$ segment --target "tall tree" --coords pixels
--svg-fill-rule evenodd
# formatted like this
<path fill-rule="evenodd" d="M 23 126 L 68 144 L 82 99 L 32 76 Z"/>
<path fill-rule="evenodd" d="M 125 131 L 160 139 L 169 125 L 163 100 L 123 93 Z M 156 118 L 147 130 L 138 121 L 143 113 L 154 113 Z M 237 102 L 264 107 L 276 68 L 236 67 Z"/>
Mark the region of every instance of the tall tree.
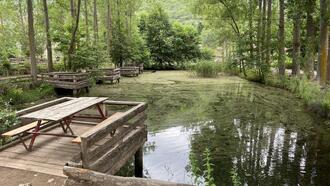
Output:
<path fill-rule="evenodd" d="M 327 79 L 327 63 L 328 49 L 327 51 L 328 43 L 328 20 L 327 16 L 328 12 L 327 13 L 328 7 L 327 0 L 320 0 L 320 31 L 319 50 L 319 59 L 320 75 L 320 79 L 321 83 L 325 83 Z"/>
<path fill-rule="evenodd" d="M 111 44 L 112 27 L 112 9 L 110 0 L 107 0 L 107 14 L 106 19 L 107 17 L 106 21 L 107 27 L 107 51 L 109 56 L 110 56 Z"/>
<path fill-rule="evenodd" d="M 93 3 L 93 10 L 94 8 L 93 12 L 93 16 L 94 22 L 93 21 L 94 36 L 94 43 L 95 45 L 98 39 L 98 20 L 97 5 L 97 0 L 94 0 Z"/>
<path fill-rule="evenodd" d="M 75 11 L 76 13 L 75 6 L 75 0 L 70 0 L 70 11 L 72 19 L 76 18 L 75 17 Z"/>
<path fill-rule="evenodd" d="M 285 29 L 284 25 L 285 21 L 285 17 L 284 13 L 285 7 L 284 0 L 279 0 L 280 4 L 279 24 L 279 34 L 278 43 L 279 57 L 278 62 L 279 70 L 279 74 L 283 76 L 284 74 L 285 76 Z"/>
<path fill-rule="evenodd" d="M 268 0 L 267 17 L 267 29 L 266 46 L 265 44 L 266 48 L 266 61 L 265 61 L 267 66 L 268 66 L 267 68 L 271 67 L 270 66 L 271 50 L 271 31 L 272 15 L 272 0 Z"/>
<path fill-rule="evenodd" d="M 302 14 L 301 9 L 302 9 L 300 1 L 290 1 L 291 3 L 291 9 L 293 21 L 293 42 L 292 40 L 293 45 L 292 60 L 293 64 L 292 69 L 292 75 L 298 75 L 300 74 L 300 70 L 301 52 L 301 24 Z"/>
<path fill-rule="evenodd" d="M 33 83 L 36 83 L 37 79 L 37 67 L 36 52 L 35 35 L 34 31 L 34 27 L 33 8 L 33 4 L 32 0 L 27 0 L 28 21 L 28 27 L 29 43 L 31 66 L 31 74 L 33 81 Z"/>
<path fill-rule="evenodd" d="M 84 0 L 85 15 L 85 20 L 86 38 L 86 39 L 88 45 L 90 41 L 89 30 L 89 26 L 88 22 L 89 24 L 88 15 L 88 0 Z"/>
<path fill-rule="evenodd" d="M 262 29 L 261 44 L 262 44 L 261 46 L 262 50 L 261 55 L 262 65 L 265 65 L 262 63 L 266 62 L 264 61 L 265 59 L 265 54 L 266 50 L 264 49 L 268 48 L 266 46 L 266 41 L 265 43 L 266 37 L 266 28 L 267 16 L 266 18 L 267 3 L 266 5 L 267 0 L 263 0 L 262 7 L 263 5 L 262 12 Z"/>
<path fill-rule="evenodd" d="M 52 52 L 52 45 L 50 33 L 49 31 L 50 27 L 49 21 L 48 10 L 47 0 L 43 0 L 44 13 L 45 21 L 45 26 L 46 38 L 47 54 L 48 68 L 48 72 L 52 72 L 53 71 L 53 67 Z"/>
<path fill-rule="evenodd" d="M 315 37 L 316 39 L 315 32 L 315 22 L 313 16 L 314 10 L 315 12 L 315 7 L 316 3 L 315 0 L 306 0 L 305 2 L 306 14 L 307 12 L 306 21 L 306 26 L 307 30 L 306 37 L 306 51 L 305 60 L 306 58 L 305 65 L 305 74 L 306 72 L 308 78 L 310 79 L 314 77 L 314 70 L 315 50 Z"/>
<path fill-rule="evenodd" d="M 73 70 L 72 57 L 74 53 L 75 49 L 76 39 L 76 35 L 78 30 L 79 24 L 80 14 L 81 0 L 78 0 L 77 11 L 75 22 L 75 23 L 72 27 L 72 33 L 69 47 L 68 54 L 68 68 L 71 70 Z"/>

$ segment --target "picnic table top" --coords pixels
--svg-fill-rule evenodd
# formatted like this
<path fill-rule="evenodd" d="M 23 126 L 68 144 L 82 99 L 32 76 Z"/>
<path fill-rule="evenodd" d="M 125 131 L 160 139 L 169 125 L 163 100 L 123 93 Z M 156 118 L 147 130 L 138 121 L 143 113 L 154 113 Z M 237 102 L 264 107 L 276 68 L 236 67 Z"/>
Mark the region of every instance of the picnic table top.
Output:
<path fill-rule="evenodd" d="M 109 98 L 103 97 L 79 97 L 81 98 L 76 98 L 53 106 L 36 111 L 25 115 L 21 116 L 21 118 L 25 118 L 32 119 L 42 120 L 59 121 L 74 114 L 86 109 L 90 107 L 103 102 Z"/>

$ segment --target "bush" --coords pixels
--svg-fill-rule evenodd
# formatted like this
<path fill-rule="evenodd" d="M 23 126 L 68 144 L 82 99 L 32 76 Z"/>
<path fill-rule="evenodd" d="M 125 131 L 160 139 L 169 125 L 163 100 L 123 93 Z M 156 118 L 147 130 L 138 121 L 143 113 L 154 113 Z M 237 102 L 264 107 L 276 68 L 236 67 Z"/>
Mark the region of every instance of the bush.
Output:
<path fill-rule="evenodd" d="M 54 93 L 54 89 L 51 85 L 45 84 L 41 84 L 40 86 L 34 89 L 28 90 L 24 90 L 21 88 L 12 88 L 7 91 L 6 94 L 3 95 L 2 98 L 12 105 L 15 105 L 22 104 L 39 100 L 53 95 Z"/>
<path fill-rule="evenodd" d="M 219 64 L 212 61 L 200 61 L 190 67 L 192 68 L 191 69 L 195 74 L 196 75 L 200 77 L 208 78 L 212 78 L 217 77 L 220 72 L 221 72 L 222 68 L 223 67 Z"/>

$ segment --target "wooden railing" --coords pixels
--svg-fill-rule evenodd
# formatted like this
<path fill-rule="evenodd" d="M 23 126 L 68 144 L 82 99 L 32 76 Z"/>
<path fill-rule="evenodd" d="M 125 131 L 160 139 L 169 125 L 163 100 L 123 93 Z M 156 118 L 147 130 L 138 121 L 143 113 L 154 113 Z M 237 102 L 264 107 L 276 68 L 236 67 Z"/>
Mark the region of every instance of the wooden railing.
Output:
<path fill-rule="evenodd" d="M 121 75 L 120 70 L 120 68 L 114 68 L 116 69 L 110 68 L 102 68 L 104 69 L 92 70 L 90 71 L 95 77 L 97 81 L 111 81 L 113 83 L 115 81 L 117 81 L 119 83 Z"/>
<path fill-rule="evenodd" d="M 120 70 L 122 76 L 130 76 L 128 77 L 138 76 L 140 72 L 140 67 L 130 66 L 126 66 L 128 67 L 121 67 Z"/>
<path fill-rule="evenodd" d="M 87 73 L 80 73 L 62 72 L 52 72 L 54 73 L 49 73 L 39 74 L 38 76 L 38 80 L 44 82 L 48 83 L 52 85 L 56 88 L 68 89 L 74 90 L 74 95 L 76 93 L 75 91 L 77 91 L 84 88 L 88 89 L 89 85 L 89 74 Z"/>
<path fill-rule="evenodd" d="M 86 132 L 80 136 L 81 157 L 77 156 L 70 162 L 68 162 L 68 165 L 74 167 L 79 167 L 105 173 L 114 174 L 142 147 L 147 138 L 147 132 L 144 123 L 147 117 L 144 111 L 147 107 L 146 103 L 134 102 L 105 101 L 104 104 L 109 105 L 123 105 L 134 106 L 125 112 L 118 112 Z"/>

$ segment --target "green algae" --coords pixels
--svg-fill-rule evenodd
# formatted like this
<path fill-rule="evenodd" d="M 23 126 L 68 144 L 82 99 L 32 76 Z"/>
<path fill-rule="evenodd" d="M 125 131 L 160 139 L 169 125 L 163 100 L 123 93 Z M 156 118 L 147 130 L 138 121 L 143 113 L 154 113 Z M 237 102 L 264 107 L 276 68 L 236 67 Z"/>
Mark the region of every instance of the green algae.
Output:
<path fill-rule="evenodd" d="M 329 132 L 330 125 L 314 117 L 305 110 L 304 105 L 298 98 L 286 91 L 248 82 L 237 77 L 223 76 L 216 78 L 196 78 L 183 71 L 163 71 L 154 73 L 146 73 L 137 78 L 123 78 L 120 84 L 95 86 L 90 92 L 89 96 L 107 96 L 114 100 L 146 101 L 149 106 L 147 111 L 148 117 L 147 123 L 149 132 L 149 138 L 145 148 L 145 170 L 151 178 L 190 183 L 197 177 L 199 182 L 203 184 L 204 177 L 203 162 L 203 153 L 206 148 L 210 149 L 210 154 L 214 168 L 213 176 L 216 184 L 233 185 L 233 170 L 235 170 L 234 178 L 250 185 L 257 185 L 300 184 L 305 185 L 321 183 L 328 180 L 329 175 L 328 170 L 330 162 L 330 137 Z M 180 162 L 171 156 L 181 154 L 183 158 Z M 171 152 L 159 155 L 165 148 Z M 194 161 L 188 158 L 194 156 Z M 185 141 L 179 140 L 183 136 Z"/>

